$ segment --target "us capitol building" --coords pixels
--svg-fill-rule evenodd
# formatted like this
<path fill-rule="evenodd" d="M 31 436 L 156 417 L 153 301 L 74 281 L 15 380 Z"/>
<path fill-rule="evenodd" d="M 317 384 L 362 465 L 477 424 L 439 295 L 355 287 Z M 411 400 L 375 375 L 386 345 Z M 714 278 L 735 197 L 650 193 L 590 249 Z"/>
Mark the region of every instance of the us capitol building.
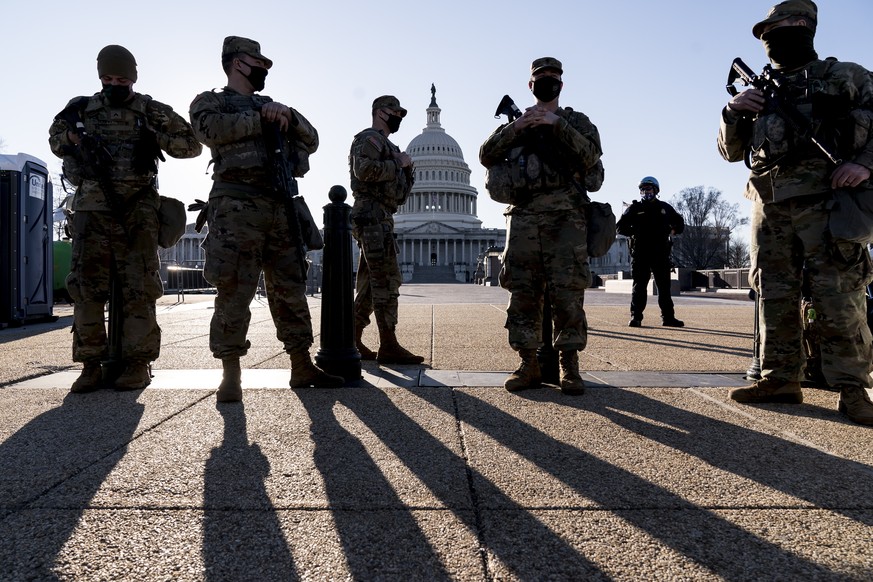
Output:
<path fill-rule="evenodd" d="M 483 229 L 481 220 L 477 218 L 477 191 L 470 183 L 470 169 L 457 142 L 445 132 L 440 123 L 441 110 L 435 100 L 435 86 L 431 86 L 431 103 L 427 109 L 427 124 L 422 133 L 413 139 L 405 150 L 413 160 L 415 169 L 415 184 L 405 204 L 398 209 L 395 220 L 399 256 L 404 282 L 468 282 L 474 279 L 477 264 L 488 250 L 505 246 L 506 229 Z M 188 225 L 184 236 L 175 247 L 159 250 L 163 271 L 168 264 L 201 269 L 205 259 L 201 244 L 208 231 L 208 224 L 201 233 L 195 232 L 192 225 Z M 316 271 L 320 271 L 321 251 L 307 253 Z M 354 252 L 354 267 L 357 268 L 358 253 Z"/>
<path fill-rule="evenodd" d="M 477 218 L 477 191 L 470 183 L 471 171 L 456 140 L 446 133 L 440 122 L 441 110 L 437 104 L 435 86 L 431 86 L 431 102 L 427 109 L 427 124 L 422 133 L 413 139 L 405 150 L 414 162 L 415 183 L 408 198 L 395 215 L 395 229 L 404 281 L 421 282 L 434 282 L 450 280 L 465 282 L 472 280 L 478 261 L 487 250 L 505 245 L 506 229 L 482 229 L 482 221 Z"/>
<path fill-rule="evenodd" d="M 468 282 L 487 280 L 487 284 L 495 285 L 499 264 L 498 251 L 502 251 L 506 237 L 506 229 L 482 228 L 482 221 L 477 218 L 478 191 L 470 184 L 471 171 L 456 140 L 446 133 L 440 122 L 441 110 L 436 101 L 436 89 L 432 84 L 430 105 L 426 109 L 427 123 L 421 134 L 412 139 L 405 150 L 414 162 L 415 183 L 408 198 L 395 215 L 395 229 L 399 251 L 398 255 L 404 282 L 425 283 Z M 172 265 L 201 269 L 205 259 L 201 244 L 208 231 L 208 224 L 200 234 L 195 232 L 192 224 L 187 227 L 186 233 L 175 247 L 159 250 L 165 281 L 167 265 Z M 613 273 L 630 267 L 626 241 L 620 236 L 605 257 L 591 259 L 592 273 Z M 309 271 L 313 275 L 321 271 L 322 251 L 314 251 L 307 254 L 314 268 Z M 358 253 L 354 251 L 354 268 L 357 269 Z"/>

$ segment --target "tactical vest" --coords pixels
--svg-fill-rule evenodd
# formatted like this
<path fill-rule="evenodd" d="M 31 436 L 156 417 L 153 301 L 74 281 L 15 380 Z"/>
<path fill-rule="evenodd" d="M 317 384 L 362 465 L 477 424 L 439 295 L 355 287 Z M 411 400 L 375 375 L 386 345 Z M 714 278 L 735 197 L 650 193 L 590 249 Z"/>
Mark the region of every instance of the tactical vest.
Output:
<path fill-rule="evenodd" d="M 768 112 L 755 119 L 751 144 L 751 168 L 754 173 L 764 173 L 782 161 L 788 161 L 802 157 L 820 158 L 816 147 L 795 131 L 787 121 L 774 112 Z M 834 111 L 823 111 L 829 107 L 823 103 L 822 95 L 826 95 L 826 75 L 835 60 L 827 59 L 814 62 L 799 72 L 786 74 L 784 85 L 787 100 L 803 117 L 811 122 L 813 134 L 833 149 L 836 145 L 836 128 L 832 119 L 825 123 L 822 119 L 838 114 Z M 823 157 L 820 163 L 825 163 Z"/>
<path fill-rule="evenodd" d="M 486 188 L 492 198 L 497 202 L 523 206 L 530 202 L 536 194 L 571 187 L 587 199 L 587 192 L 600 190 L 604 175 L 603 166 L 600 161 L 587 170 L 559 158 L 555 153 L 560 150 L 556 145 L 550 128 L 543 128 L 526 143 L 511 149 L 503 162 L 489 169 L 486 173 Z M 569 108 L 561 108 L 556 113 L 567 121 L 570 126 L 583 133 L 589 129 L 586 125 L 586 116 Z"/>
<path fill-rule="evenodd" d="M 220 174 L 229 169 L 263 168 L 268 164 L 268 160 L 265 142 L 262 134 L 257 134 L 235 142 L 216 145 L 211 150 L 215 173 Z M 244 95 L 234 92 L 223 91 L 217 94 L 222 100 L 221 113 L 226 114 L 236 114 L 259 110 L 261 106 L 272 101 L 269 97 L 258 95 Z"/>
<path fill-rule="evenodd" d="M 98 138 L 101 145 L 113 162 L 106 166 L 107 178 L 112 182 L 124 182 L 127 186 L 144 187 L 151 184 L 157 172 L 156 159 L 144 160 L 139 156 L 146 156 L 144 138 L 147 133 L 146 124 L 148 104 L 151 98 L 137 93 L 132 100 L 121 107 L 112 107 L 106 104 L 99 93 L 88 98 L 79 112 L 87 133 Z M 81 178 L 93 178 L 86 168 L 69 168 L 65 167 L 65 173 L 73 174 L 72 179 L 81 182 Z"/>

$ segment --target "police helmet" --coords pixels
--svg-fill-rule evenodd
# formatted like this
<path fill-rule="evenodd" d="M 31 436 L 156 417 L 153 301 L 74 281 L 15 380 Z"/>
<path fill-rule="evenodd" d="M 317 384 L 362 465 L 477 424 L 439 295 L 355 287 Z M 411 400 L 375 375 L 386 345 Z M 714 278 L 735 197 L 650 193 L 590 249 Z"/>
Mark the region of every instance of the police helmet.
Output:
<path fill-rule="evenodd" d="M 660 188 L 659 183 L 657 179 L 651 176 L 646 176 L 640 180 L 639 187 L 640 189 L 645 185 L 649 185 L 653 186 L 655 194 L 659 194 Z"/>

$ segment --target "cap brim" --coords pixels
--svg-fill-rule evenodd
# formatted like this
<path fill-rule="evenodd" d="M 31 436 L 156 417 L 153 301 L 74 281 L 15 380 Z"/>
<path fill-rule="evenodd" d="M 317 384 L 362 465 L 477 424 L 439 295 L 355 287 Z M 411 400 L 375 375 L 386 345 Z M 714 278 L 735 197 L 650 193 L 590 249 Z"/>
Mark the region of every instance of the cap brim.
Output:
<path fill-rule="evenodd" d="M 752 29 L 752 33 L 755 38 L 760 40 L 762 34 L 767 25 L 777 22 L 786 18 L 788 18 L 788 15 L 781 14 L 779 15 L 775 15 L 771 17 L 761 21 L 754 25 Z"/>
<path fill-rule="evenodd" d="M 552 66 L 544 66 L 534 69 L 531 73 L 531 75 L 534 75 L 542 71 L 547 70 L 553 70 L 557 72 L 557 73 L 561 75 L 563 74 L 563 70 L 559 68 Z"/>
<path fill-rule="evenodd" d="M 267 69 L 271 68 L 273 64 L 273 61 L 261 54 L 255 53 L 245 53 L 252 57 L 263 61 Z"/>

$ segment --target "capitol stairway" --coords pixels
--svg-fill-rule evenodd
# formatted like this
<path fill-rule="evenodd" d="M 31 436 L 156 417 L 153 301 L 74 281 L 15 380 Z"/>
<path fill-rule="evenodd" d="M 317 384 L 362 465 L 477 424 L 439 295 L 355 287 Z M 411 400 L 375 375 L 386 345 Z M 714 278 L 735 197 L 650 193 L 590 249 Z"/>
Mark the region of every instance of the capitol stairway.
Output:
<path fill-rule="evenodd" d="M 417 284 L 444 284 L 459 283 L 455 279 L 454 266 L 446 266 L 416 266 L 411 282 Z"/>

